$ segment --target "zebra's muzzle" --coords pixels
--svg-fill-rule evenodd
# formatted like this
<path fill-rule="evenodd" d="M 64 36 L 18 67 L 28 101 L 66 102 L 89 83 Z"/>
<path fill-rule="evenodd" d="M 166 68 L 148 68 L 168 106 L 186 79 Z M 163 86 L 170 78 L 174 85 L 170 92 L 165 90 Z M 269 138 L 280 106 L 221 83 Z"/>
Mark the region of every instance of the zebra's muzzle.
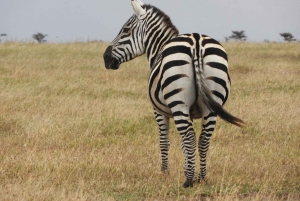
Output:
<path fill-rule="evenodd" d="M 105 65 L 106 69 L 111 69 L 115 70 L 119 68 L 120 64 L 119 64 L 118 60 L 117 60 L 112 57 L 108 56 L 104 58 L 105 62 Z"/>
<path fill-rule="evenodd" d="M 106 69 L 111 69 L 115 70 L 119 68 L 120 64 L 118 60 L 113 57 L 112 58 L 111 52 L 112 54 L 112 46 L 108 46 L 106 50 L 103 55 L 103 57 L 105 64 Z"/>

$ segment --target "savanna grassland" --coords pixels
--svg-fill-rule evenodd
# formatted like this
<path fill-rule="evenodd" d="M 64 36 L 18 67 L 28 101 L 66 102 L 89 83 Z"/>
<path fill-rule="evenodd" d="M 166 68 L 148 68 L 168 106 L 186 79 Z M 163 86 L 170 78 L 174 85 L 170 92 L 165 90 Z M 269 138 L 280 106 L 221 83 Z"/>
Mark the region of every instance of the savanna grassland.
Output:
<path fill-rule="evenodd" d="M 144 56 L 124 64 L 117 71 L 105 70 L 102 55 L 108 43 L 33 44 L 13 43 L 0 44 L 0 200 L 194 200 L 300 200 L 300 43 L 223 43 L 229 55 L 230 72 L 232 83 L 231 94 L 225 108 L 248 123 L 243 130 L 219 120 L 211 142 L 208 158 L 208 182 L 201 184 L 196 183 L 193 188 L 183 190 L 184 174 L 184 160 L 180 144 L 181 139 L 172 122 L 170 134 L 171 147 L 170 154 L 170 175 L 160 174 L 160 156 L 158 130 L 147 94 L 147 82 L 150 69 Z M 201 123 L 195 120 L 195 129 L 199 135 Z"/>

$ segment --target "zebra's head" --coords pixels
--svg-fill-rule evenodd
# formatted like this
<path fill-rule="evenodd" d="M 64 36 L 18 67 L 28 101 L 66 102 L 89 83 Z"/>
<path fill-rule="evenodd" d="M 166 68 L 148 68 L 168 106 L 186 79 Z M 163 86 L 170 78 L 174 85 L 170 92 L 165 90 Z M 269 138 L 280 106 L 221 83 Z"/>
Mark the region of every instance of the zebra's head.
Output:
<path fill-rule="evenodd" d="M 110 44 L 107 48 L 103 56 L 105 63 L 105 67 L 108 69 L 118 69 L 120 64 L 127 61 L 131 60 L 145 53 L 145 49 L 143 41 L 143 35 L 145 27 L 145 19 L 147 15 L 147 11 L 143 3 L 139 0 L 131 0 L 131 4 L 134 10 L 134 14 L 123 26 L 121 30 L 117 36 Z"/>

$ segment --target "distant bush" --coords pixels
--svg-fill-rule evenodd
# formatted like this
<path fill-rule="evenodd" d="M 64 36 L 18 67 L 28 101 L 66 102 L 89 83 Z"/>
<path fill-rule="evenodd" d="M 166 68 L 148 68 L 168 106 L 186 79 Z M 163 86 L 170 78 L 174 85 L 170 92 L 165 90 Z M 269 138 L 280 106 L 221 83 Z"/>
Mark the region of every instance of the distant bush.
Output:
<path fill-rule="evenodd" d="M 292 41 L 296 41 L 296 40 L 292 34 L 288 32 L 283 32 L 285 33 L 280 33 L 280 34 L 284 39 L 284 41 L 291 42 Z"/>
<path fill-rule="evenodd" d="M 232 31 L 232 35 L 228 37 L 225 37 L 225 41 L 228 42 L 230 40 L 241 41 L 245 41 L 247 40 L 247 36 L 245 35 L 245 31 L 241 30 L 242 31 Z"/>
<path fill-rule="evenodd" d="M 47 41 L 43 39 L 48 35 L 46 33 L 45 35 L 41 33 L 36 33 L 38 34 L 33 34 L 32 38 L 38 41 L 38 43 L 42 43 Z"/>

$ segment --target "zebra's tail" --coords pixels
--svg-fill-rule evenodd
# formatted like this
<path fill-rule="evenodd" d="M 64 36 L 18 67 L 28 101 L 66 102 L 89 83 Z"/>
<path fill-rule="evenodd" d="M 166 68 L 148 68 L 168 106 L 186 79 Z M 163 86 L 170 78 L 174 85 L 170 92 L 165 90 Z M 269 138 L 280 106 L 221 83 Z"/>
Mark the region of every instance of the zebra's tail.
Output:
<path fill-rule="evenodd" d="M 194 63 L 196 79 L 196 83 L 199 95 L 198 96 L 198 101 L 200 101 L 206 105 L 209 109 L 215 113 L 224 120 L 230 123 L 240 127 L 244 127 L 246 124 L 244 121 L 232 115 L 228 112 L 217 102 L 215 100 L 212 96 L 211 90 L 208 87 L 205 82 L 205 79 L 201 68 L 200 67 L 200 63 L 199 58 L 195 59 L 194 58 Z"/>

